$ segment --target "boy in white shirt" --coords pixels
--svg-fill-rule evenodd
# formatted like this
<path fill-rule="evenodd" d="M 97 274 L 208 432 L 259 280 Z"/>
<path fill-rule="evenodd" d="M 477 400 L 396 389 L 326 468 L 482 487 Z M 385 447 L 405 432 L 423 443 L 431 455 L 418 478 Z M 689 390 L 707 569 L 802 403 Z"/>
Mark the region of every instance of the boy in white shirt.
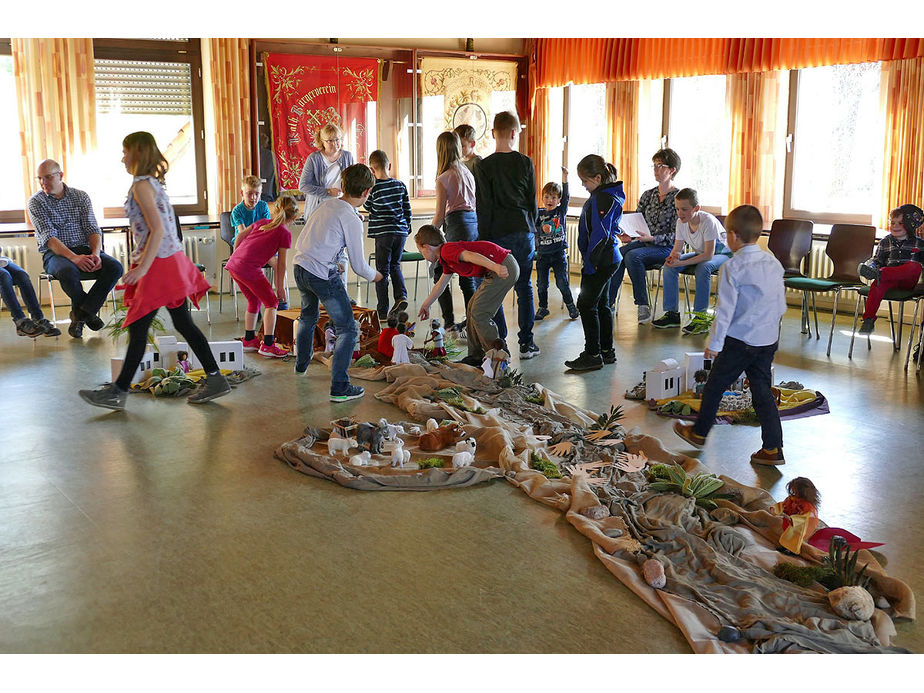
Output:
<path fill-rule="evenodd" d="M 780 465 L 785 463 L 782 450 L 782 432 L 778 408 L 771 390 L 771 366 L 778 343 L 779 321 L 786 309 L 782 264 L 756 245 L 763 229 L 763 221 L 758 208 L 744 204 L 731 211 L 726 220 L 728 246 L 735 253 L 720 272 L 716 317 L 704 354 L 713 364 L 703 391 L 701 407 L 697 419 L 692 425 L 676 422 L 673 428 L 676 434 L 695 447 L 701 449 L 712 426 L 725 389 L 744 372 L 749 380 L 754 409 L 760 422 L 763 447 L 750 457 L 753 464 Z"/>
<path fill-rule="evenodd" d="M 700 209 L 697 192 L 690 188 L 684 188 L 676 194 L 674 203 L 677 214 L 675 240 L 672 251 L 664 263 L 663 276 L 663 316 L 651 324 L 657 328 L 671 328 L 680 327 L 681 321 L 679 310 L 679 274 L 684 267 L 695 266 L 695 293 L 693 311 L 702 313 L 707 309 L 711 288 L 711 275 L 732 256 L 726 245 L 726 232 L 716 217 Z M 683 328 L 684 334 L 692 334 L 695 329 L 689 325 Z M 693 252 L 681 253 L 685 243 Z"/>
<path fill-rule="evenodd" d="M 337 336 L 332 358 L 330 400 L 340 402 L 362 397 L 365 389 L 352 385 L 347 374 L 357 337 L 352 307 L 345 287 L 340 278 L 338 259 L 343 249 L 347 249 L 351 266 L 356 273 L 370 281 L 380 281 L 383 276 L 363 260 L 363 232 L 362 223 L 356 209 L 365 202 L 376 181 L 372 172 L 365 164 L 355 164 L 344 170 L 342 177 L 343 197 L 326 199 L 309 217 L 294 246 L 293 270 L 296 283 L 301 293 L 301 312 L 296 340 L 296 373 L 305 373 L 312 357 L 314 332 L 319 315 L 319 303 L 323 305 L 330 318 Z"/>

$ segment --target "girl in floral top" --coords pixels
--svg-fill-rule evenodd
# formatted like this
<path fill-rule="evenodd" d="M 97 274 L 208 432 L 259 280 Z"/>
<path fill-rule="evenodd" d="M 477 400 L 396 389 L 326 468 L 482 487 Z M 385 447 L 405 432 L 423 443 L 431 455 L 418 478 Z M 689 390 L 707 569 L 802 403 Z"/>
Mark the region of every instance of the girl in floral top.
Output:
<path fill-rule="evenodd" d="M 638 308 L 638 323 L 649 321 L 651 316 L 646 280 L 646 270 L 661 266 L 667 258 L 674 244 L 677 217 L 674 202 L 678 189 L 673 185 L 673 181 L 681 166 L 681 159 L 674 150 L 666 148 L 658 151 L 652 158 L 655 178 L 659 185 L 641 194 L 636 211 L 643 214 L 651 234 L 633 239 L 624 233 L 619 239 L 625 244 L 620 248 L 623 260 L 611 280 L 609 294 L 610 304 L 614 305 L 626 271 L 628 271 L 633 288 L 634 301 Z"/>
<path fill-rule="evenodd" d="M 123 162 L 127 171 L 134 176 L 125 204 L 126 215 L 130 219 L 135 248 L 131 257 L 131 269 L 123 275 L 120 288 L 124 290 L 124 304 L 129 308 L 122 325 L 128 328 L 129 342 L 120 374 L 114 383 L 104 385 L 96 390 L 80 390 L 79 395 L 91 405 L 117 410 L 124 409 L 127 392 L 145 352 L 149 328 L 160 307 L 166 307 L 175 326 L 197 357 L 207 374 L 204 385 L 187 399 L 191 403 L 202 403 L 231 392 L 230 385 L 221 373 L 205 337 L 192 321 L 186 302 L 188 297 L 198 306 L 198 301 L 210 288 L 209 284 L 184 253 L 177 230 L 175 214 L 164 187 L 164 178 L 169 166 L 150 132 L 134 132 L 123 140 Z"/>

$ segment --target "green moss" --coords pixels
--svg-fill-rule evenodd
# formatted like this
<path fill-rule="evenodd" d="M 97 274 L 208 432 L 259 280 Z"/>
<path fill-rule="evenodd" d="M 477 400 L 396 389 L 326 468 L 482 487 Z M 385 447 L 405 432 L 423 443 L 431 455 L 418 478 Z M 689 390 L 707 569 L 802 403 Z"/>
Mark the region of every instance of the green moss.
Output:
<path fill-rule="evenodd" d="M 562 478 L 562 474 L 556 465 L 550 461 L 543 458 L 535 453 L 531 453 L 530 458 L 530 468 L 540 472 L 549 479 L 558 479 Z"/>
<path fill-rule="evenodd" d="M 802 587 L 808 587 L 817 581 L 827 580 L 830 576 L 832 571 L 821 565 L 817 565 L 803 566 L 788 562 L 783 562 L 774 566 L 772 571 L 775 576 L 795 584 Z"/>
<path fill-rule="evenodd" d="M 417 461 L 419 469 L 440 468 L 445 466 L 445 461 L 441 458 L 435 458 L 428 458 Z"/>

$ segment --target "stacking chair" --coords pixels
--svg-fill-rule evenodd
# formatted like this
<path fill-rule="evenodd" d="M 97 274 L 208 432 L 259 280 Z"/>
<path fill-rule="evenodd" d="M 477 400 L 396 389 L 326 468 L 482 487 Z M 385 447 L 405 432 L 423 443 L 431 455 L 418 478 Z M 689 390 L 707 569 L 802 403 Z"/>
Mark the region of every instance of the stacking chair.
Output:
<path fill-rule="evenodd" d="M 47 282 L 53 323 L 57 323 L 53 287 L 54 282 L 58 281 L 57 276 L 42 271 L 38 276 L 38 294 L 37 299 L 40 306 L 42 303 L 42 281 Z M 81 281 L 93 281 L 97 278 L 93 273 L 89 273 L 81 271 L 80 276 Z M 110 293 L 110 297 L 113 313 L 117 311 L 114 289 Z"/>
<path fill-rule="evenodd" d="M 660 292 L 663 269 L 663 264 L 658 264 L 646 269 L 646 288 L 648 292 L 652 319 L 654 319 L 656 312 Z M 622 283 L 617 289 L 617 294 L 614 303 L 615 304 L 614 317 L 618 317 L 619 313 L 619 303 L 622 291 Z M 653 303 L 651 300 L 651 291 L 653 287 L 655 291 L 655 295 Z"/>
<path fill-rule="evenodd" d="M 804 262 L 811 252 L 812 244 L 813 222 L 808 220 L 786 219 L 778 219 L 773 221 L 769 237 L 768 248 L 784 268 L 784 279 L 797 278 L 806 278 L 810 267 L 806 264 L 805 272 L 801 269 Z M 801 326 L 801 333 L 810 333 L 807 295 L 803 291 Z"/>
<path fill-rule="evenodd" d="M 400 263 L 415 262 L 415 285 L 414 300 L 417 300 L 419 280 L 419 266 L 420 262 L 424 261 L 424 256 L 418 252 L 402 252 Z M 372 282 L 366 282 L 366 304 L 369 305 L 370 290 L 370 286 Z M 374 268 L 375 252 L 369 254 L 367 263 Z M 357 285 L 359 282 L 359 278 L 357 278 Z M 407 279 L 405 278 L 405 286 Z"/>
<path fill-rule="evenodd" d="M 183 241 L 183 236 L 182 229 L 179 217 L 174 208 L 174 214 L 178 237 L 181 242 Z M 210 297 L 209 292 L 206 292 L 205 296 L 206 300 L 207 324 L 211 325 L 210 308 Z M 193 262 L 193 265 L 202 273 L 205 278 L 206 275 L 206 266 L 200 263 Z M 184 245 L 184 252 L 185 250 L 185 243 Z"/>
<path fill-rule="evenodd" d="M 786 286 L 803 292 L 803 301 L 807 302 L 808 293 L 812 294 L 816 339 L 819 338 L 817 311 L 815 300 L 815 293 L 833 291 L 834 297 L 831 326 L 826 354 L 830 356 L 837 310 L 838 299 L 841 291 L 852 290 L 856 291 L 863 286 L 858 273 L 859 264 L 870 257 L 875 240 L 875 228 L 869 225 L 835 224 L 832 228 L 825 250 L 826 255 L 832 260 L 834 267 L 832 274 L 827 279 L 804 277 L 794 277 L 783 280 Z"/>
<path fill-rule="evenodd" d="M 887 290 L 883 299 L 888 302 L 889 309 L 890 329 L 894 351 L 900 351 L 903 325 L 904 304 L 909 301 L 915 302 L 915 313 L 913 318 L 908 348 L 910 354 L 920 301 L 924 298 L 924 280 L 910 290 L 898 289 Z M 857 297 L 855 309 L 853 326 L 848 357 L 852 358 L 853 350 L 859 315 L 860 299 L 863 298 L 864 308 L 869 294 L 870 286 L 861 286 L 857 291 Z M 896 331 L 892 302 L 898 302 L 900 306 L 898 324 L 898 330 Z M 868 350 L 871 349 L 871 338 L 867 335 Z"/>
<path fill-rule="evenodd" d="M 924 291 L 922 291 L 915 301 L 915 308 L 912 321 L 904 370 L 908 370 L 910 360 L 914 355 L 916 363 L 916 371 L 920 372 L 922 363 L 924 360 L 924 310 L 921 310 L 921 304 L 924 303 Z M 914 340 L 916 329 L 918 332 L 918 337 L 916 347 L 914 345 Z M 919 313 L 921 319 L 919 323 Z"/>

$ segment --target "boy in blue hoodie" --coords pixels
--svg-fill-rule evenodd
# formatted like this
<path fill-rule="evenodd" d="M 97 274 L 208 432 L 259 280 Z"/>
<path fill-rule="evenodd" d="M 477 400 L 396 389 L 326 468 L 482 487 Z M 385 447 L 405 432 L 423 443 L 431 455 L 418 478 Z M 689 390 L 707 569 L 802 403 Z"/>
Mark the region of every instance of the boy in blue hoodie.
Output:
<path fill-rule="evenodd" d="M 538 300 L 539 306 L 535 314 L 535 320 L 539 321 L 549 316 L 548 303 L 549 273 L 554 271 L 556 283 L 572 321 L 579 317 L 570 288 L 567 256 L 566 223 L 566 216 L 570 198 L 567 179 L 568 169 L 562 166 L 562 185 L 551 181 L 542 188 L 542 198 L 543 206 L 538 211 L 536 226 L 537 232 L 537 256 L 536 261 Z"/>

